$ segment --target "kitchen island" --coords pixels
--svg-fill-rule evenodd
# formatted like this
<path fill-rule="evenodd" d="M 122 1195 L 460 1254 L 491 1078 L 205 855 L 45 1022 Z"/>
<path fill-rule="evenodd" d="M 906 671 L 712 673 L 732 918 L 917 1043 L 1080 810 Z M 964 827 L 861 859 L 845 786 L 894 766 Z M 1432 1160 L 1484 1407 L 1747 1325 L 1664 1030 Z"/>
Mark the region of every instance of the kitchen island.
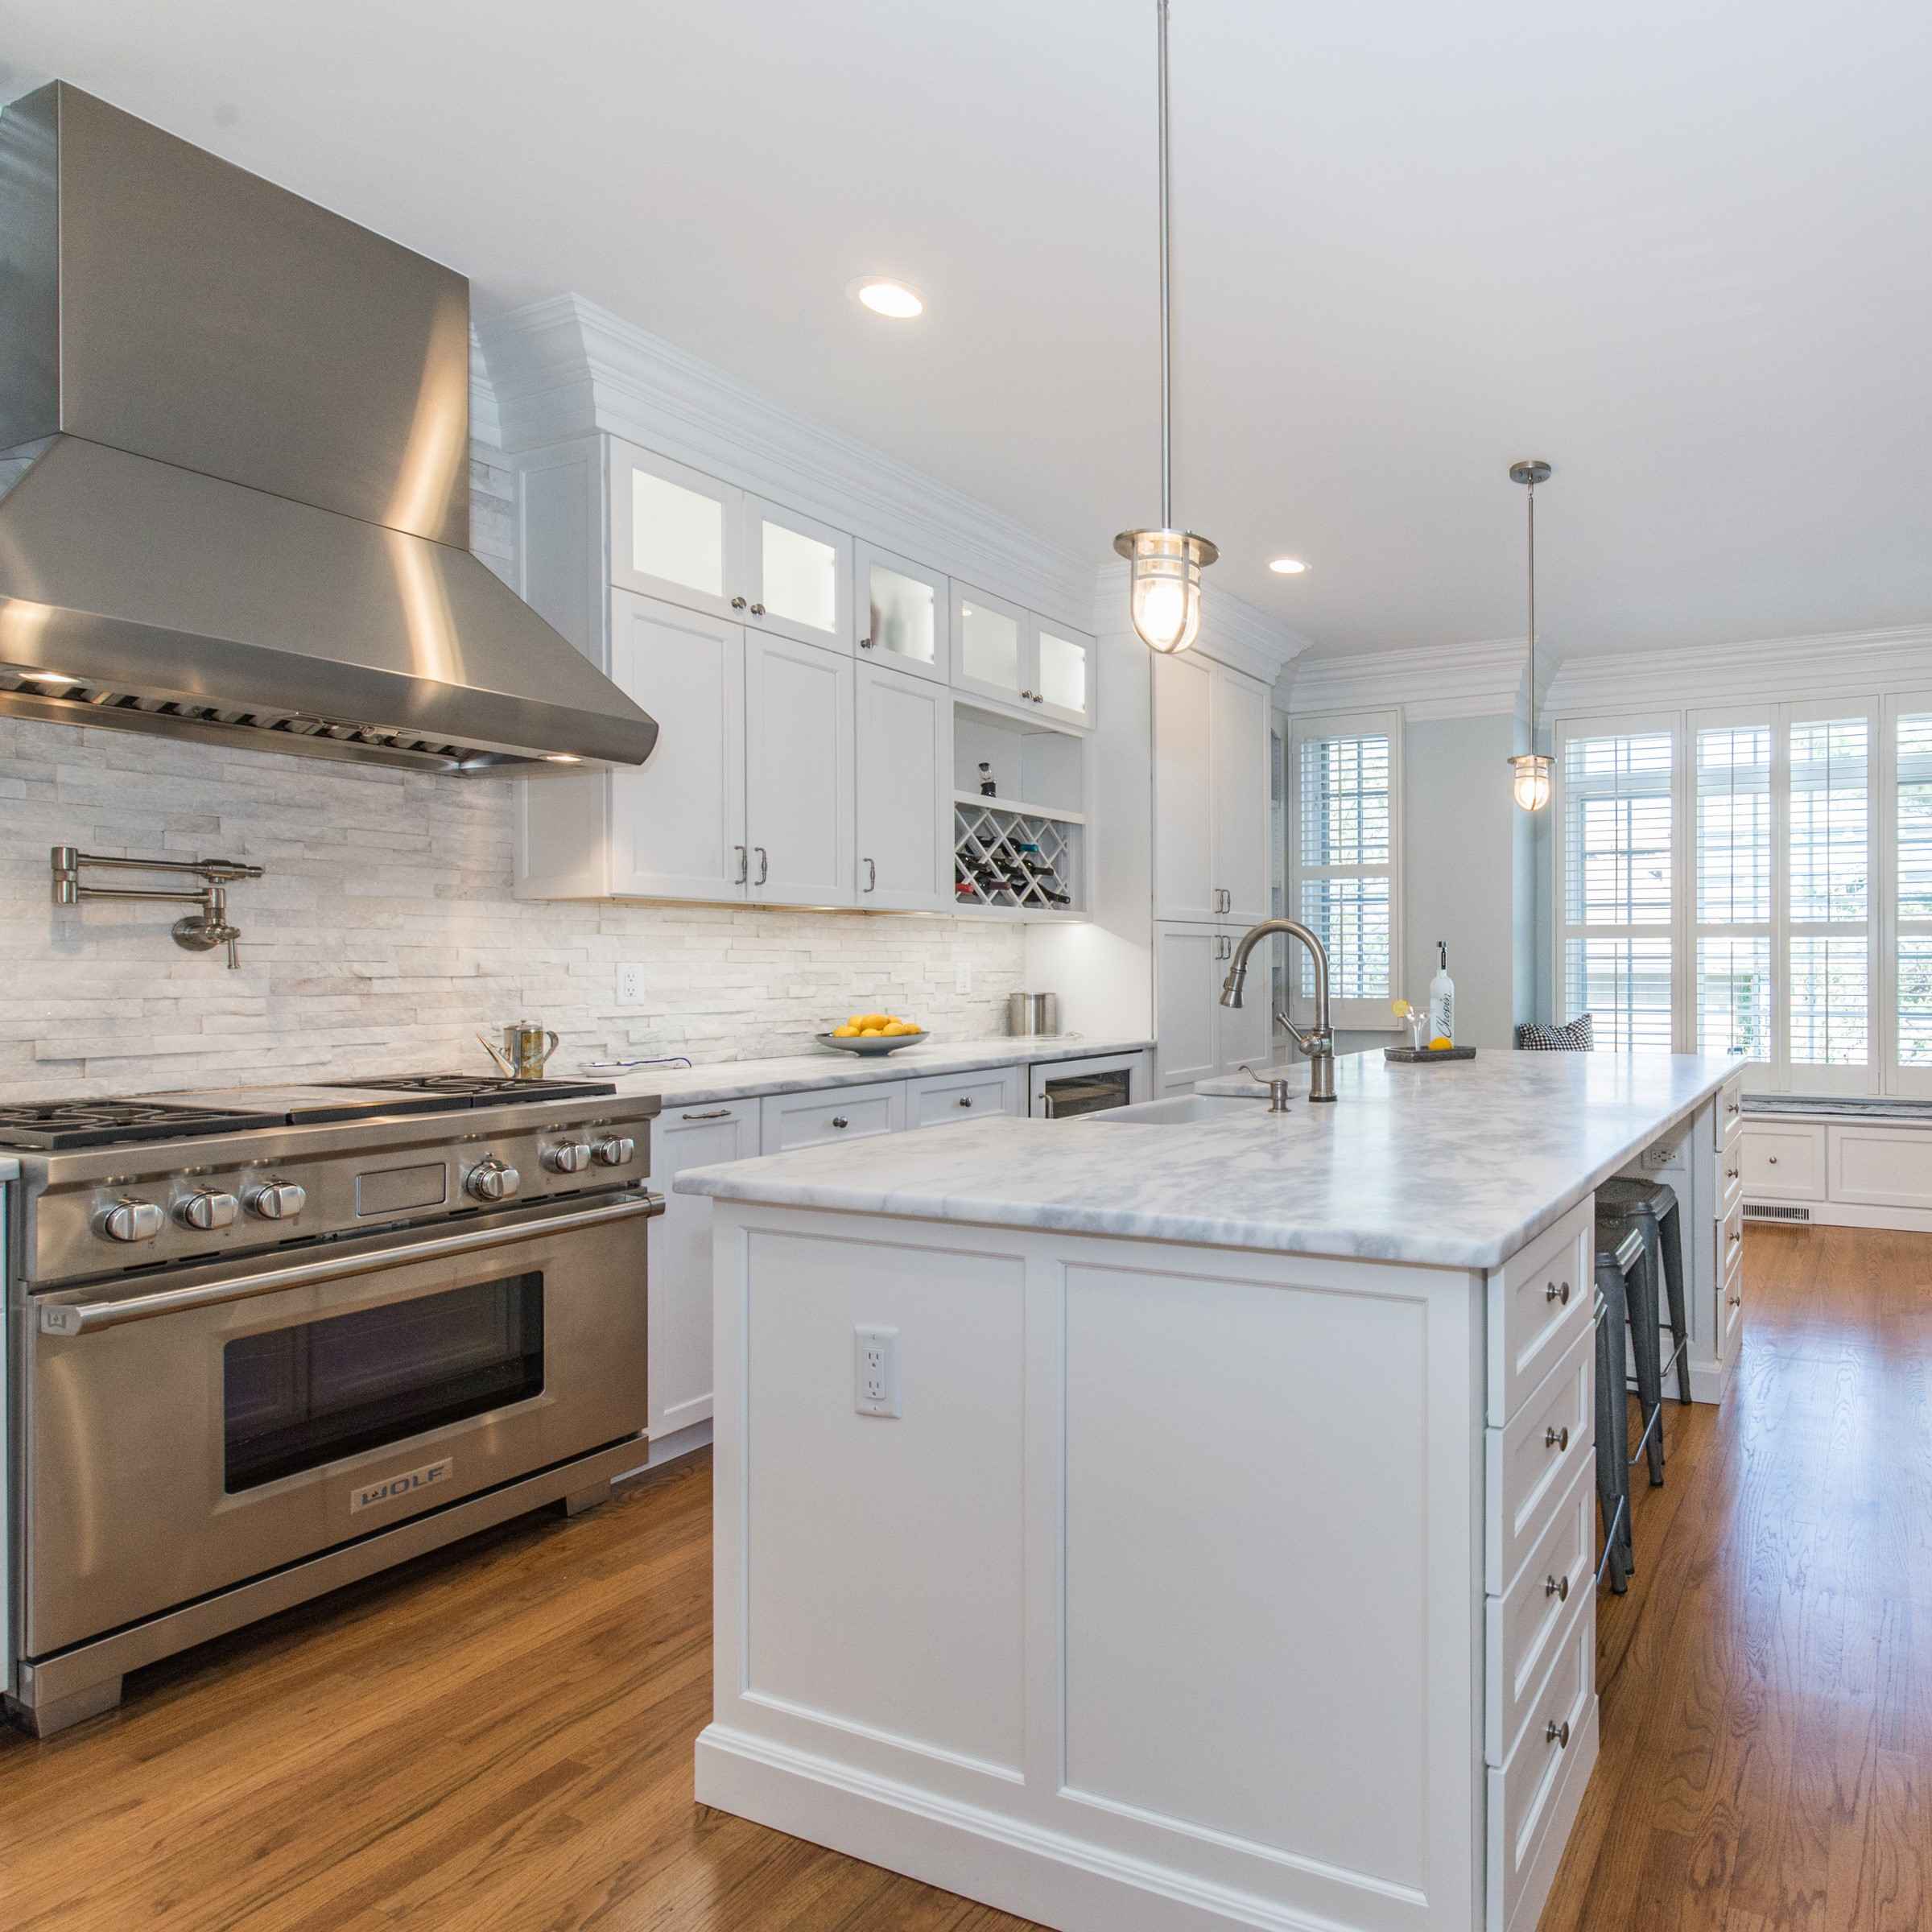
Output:
<path fill-rule="evenodd" d="M 1419 1069 L 1345 1060 L 1335 1106 L 1202 1096 L 1195 1119 L 993 1122 L 687 1172 L 677 1186 L 717 1201 L 715 1712 L 696 1752 L 700 1800 L 1059 1927 L 1533 1927 L 1595 1761 L 1592 1189 L 1662 1139 L 1690 1150 L 1688 1219 L 1730 1211 L 1720 1160 L 1736 1137 L 1736 1063 L 1717 1059 L 1501 1054 Z"/>

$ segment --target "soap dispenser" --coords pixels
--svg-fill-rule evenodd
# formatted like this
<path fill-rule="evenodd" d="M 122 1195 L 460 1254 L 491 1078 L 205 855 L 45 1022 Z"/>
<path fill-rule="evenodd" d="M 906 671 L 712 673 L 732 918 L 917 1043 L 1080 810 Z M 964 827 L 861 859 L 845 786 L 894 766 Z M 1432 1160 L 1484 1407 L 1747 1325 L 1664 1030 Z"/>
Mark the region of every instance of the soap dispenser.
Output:
<path fill-rule="evenodd" d="M 1429 1005 L 1432 1040 L 1444 1039 L 1453 1042 L 1455 1036 L 1455 985 L 1447 968 L 1446 942 L 1439 941 L 1439 968 L 1429 989 Z"/>

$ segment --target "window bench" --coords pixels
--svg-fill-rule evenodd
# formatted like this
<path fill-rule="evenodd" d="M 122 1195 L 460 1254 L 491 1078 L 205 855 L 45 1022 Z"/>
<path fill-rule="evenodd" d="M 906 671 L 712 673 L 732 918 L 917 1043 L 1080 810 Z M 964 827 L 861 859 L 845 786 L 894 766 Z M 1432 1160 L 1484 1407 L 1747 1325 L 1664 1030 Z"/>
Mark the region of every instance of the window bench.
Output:
<path fill-rule="evenodd" d="M 1879 1228 L 1932 1232 L 1932 1102 L 1897 1098 L 1779 1096 L 1745 1096 L 1743 1142 L 1744 1212 L 1746 1220 Z"/>

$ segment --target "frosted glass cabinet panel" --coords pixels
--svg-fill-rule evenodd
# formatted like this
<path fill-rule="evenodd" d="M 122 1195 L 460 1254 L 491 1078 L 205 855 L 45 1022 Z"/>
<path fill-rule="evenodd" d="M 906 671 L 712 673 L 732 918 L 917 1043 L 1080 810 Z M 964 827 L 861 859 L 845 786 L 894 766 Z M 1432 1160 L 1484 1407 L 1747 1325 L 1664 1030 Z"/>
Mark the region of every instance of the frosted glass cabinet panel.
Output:
<path fill-rule="evenodd" d="M 936 682 L 945 683 L 950 675 L 950 586 L 946 576 L 861 542 L 855 546 L 855 619 L 859 651 L 880 664 Z"/>
<path fill-rule="evenodd" d="M 617 588 L 667 600 L 720 617 L 733 617 L 730 600 L 742 495 L 736 489 L 681 464 L 614 440 L 611 446 L 611 575 Z"/>
<path fill-rule="evenodd" d="M 1095 640 L 1082 634 L 1042 621 L 1036 628 L 1038 663 L 1034 688 L 1038 703 L 1045 712 L 1075 723 L 1091 724 L 1094 718 L 1093 690 Z"/>
<path fill-rule="evenodd" d="M 955 642 L 954 685 L 1015 704 L 1028 701 L 1021 694 L 1030 688 L 1027 675 L 1031 642 L 1030 615 L 1021 608 L 955 581 L 951 588 Z"/>
<path fill-rule="evenodd" d="M 747 621 L 750 632 L 773 634 L 852 654 L 849 603 L 853 543 L 847 535 L 770 502 L 747 497 L 745 500 L 745 551 L 749 562 Z"/>

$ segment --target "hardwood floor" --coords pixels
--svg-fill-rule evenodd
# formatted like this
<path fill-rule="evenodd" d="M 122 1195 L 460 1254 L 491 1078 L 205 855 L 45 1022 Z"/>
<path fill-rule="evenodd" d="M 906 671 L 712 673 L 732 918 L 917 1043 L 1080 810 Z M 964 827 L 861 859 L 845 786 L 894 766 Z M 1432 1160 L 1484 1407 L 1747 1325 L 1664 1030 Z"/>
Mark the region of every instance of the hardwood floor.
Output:
<path fill-rule="evenodd" d="M 1599 1598 L 1601 1754 L 1541 1931 L 1588 1932 L 1596 1928 L 1898 1932 L 1932 1925 L 1932 1236 L 1843 1229 L 1752 1228 L 1747 1237 L 1747 1334 L 1732 1393 L 1722 1409 L 1670 1410 L 1667 1485 L 1640 1491 L 1634 1525 L 1639 1571 L 1624 1599 Z"/>
<path fill-rule="evenodd" d="M 197 1932 L 338 1932 L 357 1927 L 607 1929 L 607 1932 L 1023 1932 L 1023 1922 L 692 1804 L 690 1745 L 708 1709 L 709 1456 L 629 1484 L 611 1505 L 572 1523 L 532 1517 L 142 1674 L 122 1711 L 47 1743 L 0 1736 L 0 1922 L 11 1932 L 176 1926 Z M 1604 1748 L 1542 1932 L 1683 1927 L 1725 1932 L 1932 1926 L 1932 1236 L 1752 1228 L 1747 1253 L 1750 1323 L 1738 1378 L 1724 1409 L 1670 1410 L 1670 1482 L 1637 1496 L 1637 1575 L 1627 1597 L 1599 1605 Z"/>

